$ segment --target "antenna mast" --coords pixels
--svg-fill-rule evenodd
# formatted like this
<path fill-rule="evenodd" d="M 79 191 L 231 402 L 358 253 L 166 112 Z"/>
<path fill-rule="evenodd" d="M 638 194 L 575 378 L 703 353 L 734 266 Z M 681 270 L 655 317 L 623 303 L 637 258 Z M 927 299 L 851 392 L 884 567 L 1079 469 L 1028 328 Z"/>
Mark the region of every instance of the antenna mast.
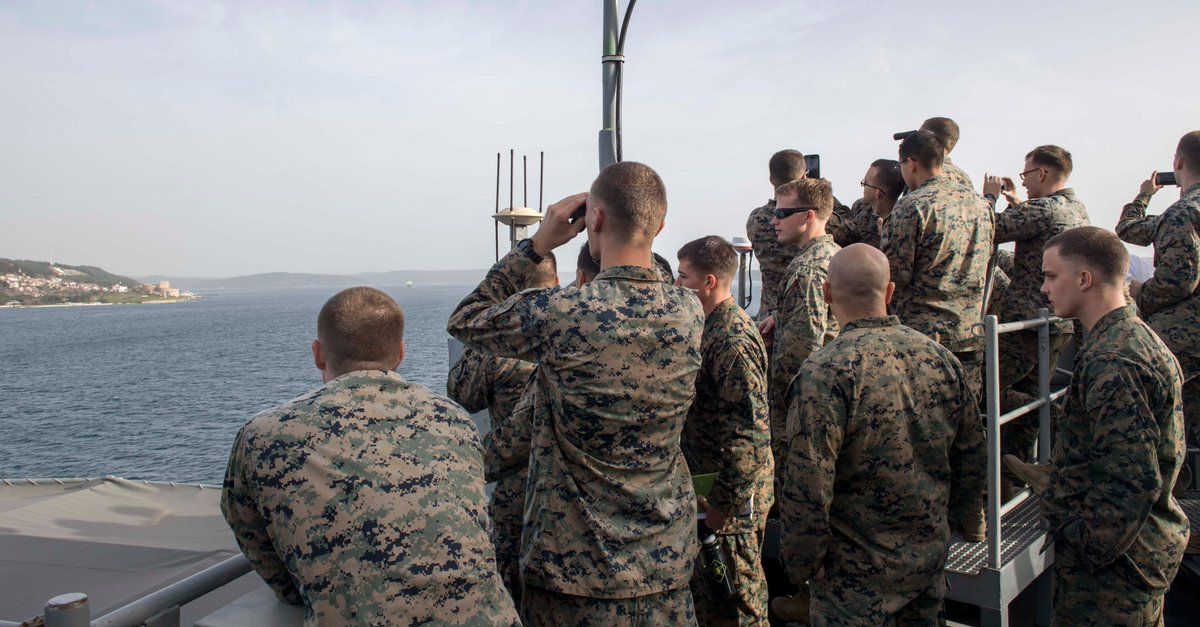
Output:
<path fill-rule="evenodd" d="M 539 209 L 535 210 L 525 206 L 515 206 L 515 149 L 510 149 L 510 183 L 509 206 L 500 210 L 501 153 L 497 153 L 496 211 L 493 216 L 495 223 L 495 251 L 496 261 L 500 256 L 500 248 L 498 239 L 499 225 L 503 224 L 509 228 L 509 237 L 510 249 L 519 241 L 528 237 L 528 227 L 538 222 L 543 218 L 541 210 L 541 192 L 543 188 L 544 164 L 544 152 L 539 153 L 542 162 L 539 180 Z M 522 156 L 523 171 L 523 204 L 528 204 L 528 178 L 527 155 Z"/>

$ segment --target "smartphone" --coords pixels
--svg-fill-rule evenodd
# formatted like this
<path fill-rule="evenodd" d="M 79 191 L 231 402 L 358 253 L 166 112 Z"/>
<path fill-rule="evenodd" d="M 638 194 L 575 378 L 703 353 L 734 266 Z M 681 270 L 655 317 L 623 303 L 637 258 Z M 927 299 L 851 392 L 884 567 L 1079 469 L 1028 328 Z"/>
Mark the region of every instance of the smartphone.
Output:
<path fill-rule="evenodd" d="M 1173 171 L 1168 171 L 1166 172 L 1158 172 L 1155 177 L 1155 184 L 1162 186 L 1173 186 L 1178 185 L 1175 175 Z"/>
<path fill-rule="evenodd" d="M 569 223 L 573 224 L 580 219 L 584 217 L 586 213 L 587 207 L 586 200 L 573 212 L 569 218 Z"/>
<path fill-rule="evenodd" d="M 820 159 L 818 154 L 804 155 L 807 171 L 806 178 L 813 179 L 821 178 L 820 173 Z"/>
<path fill-rule="evenodd" d="M 894 140 L 901 141 L 914 134 L 918 131 L 916 130 L 898 132 L 893 135 Z"/>

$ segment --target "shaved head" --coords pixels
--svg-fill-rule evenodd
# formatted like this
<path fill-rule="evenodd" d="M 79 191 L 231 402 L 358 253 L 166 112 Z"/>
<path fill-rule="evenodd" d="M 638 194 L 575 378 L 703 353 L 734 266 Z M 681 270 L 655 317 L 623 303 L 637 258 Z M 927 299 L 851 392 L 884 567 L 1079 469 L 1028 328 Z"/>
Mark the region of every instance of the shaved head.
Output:
<path fill-rule="evenodd" d="M 857 243 L 840 250 L 832 257 L 828 269 L 829 299 L 837 308 L 855 317 L 871 315 L 881 309 L 885 309 L 889 294 L 890 270 L 887 258 L 879 249 L 866 244 Z"/>

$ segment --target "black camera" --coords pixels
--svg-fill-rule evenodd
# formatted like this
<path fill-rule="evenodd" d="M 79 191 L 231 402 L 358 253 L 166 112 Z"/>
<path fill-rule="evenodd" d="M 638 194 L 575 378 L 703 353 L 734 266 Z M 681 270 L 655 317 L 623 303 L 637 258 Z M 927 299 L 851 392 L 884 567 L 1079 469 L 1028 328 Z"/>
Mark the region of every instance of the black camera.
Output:
<path fill-rule="evenodd" d="M 894 140 L 901 141 L 918 132 L 917 130 L 911 130 L 909 131 L 898 132 L 893 135 Z"/>
<path fill-rule="evenodd" d="M 813 179 L 817 179 L 821 178 L 820 171 L 820 155 L 812 154 L 810 155 L 805 155 L 806 178 Z"/>
<path fill-rule="evenodd" d="M 1178 184 L 1175 175 L 1173 171 L 1168 171 L 1166 172 L 1158 172 L 1155 176 L 1155 184 L 1162 186 L 1177 186 Z"/>

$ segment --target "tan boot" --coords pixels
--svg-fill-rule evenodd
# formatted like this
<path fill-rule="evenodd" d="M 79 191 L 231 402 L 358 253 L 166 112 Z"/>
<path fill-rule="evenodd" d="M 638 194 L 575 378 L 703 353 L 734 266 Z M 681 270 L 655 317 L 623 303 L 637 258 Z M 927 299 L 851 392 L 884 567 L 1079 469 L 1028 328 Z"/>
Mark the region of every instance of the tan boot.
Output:
<path fill-rule="evenodd" d="M 1011 454 L 1005 454 L 1002 459 L 1003 468 L 1010 475 L 1030 486 L 1036 495 L 1042 496 L 1047 488 L 1052 468 L 1048 465 L 1040 465 L 1028 463 Z"/>
<path fill-rule="evenodd" d="M 806 625 L 810 623 L 809 605 L 810 597 L 806 586 L 794 595 L 777 597 L 771 600 L 770 607 L 771 613 L 780 620 L 788 622 L 799 622 Z"/>
<path fill-rule="evenodd" d="M 965 515 L 960 524 L 960 533 L 966 542 L 978 543 L 986 541 L 986 523 L 984 510 Z"/>

